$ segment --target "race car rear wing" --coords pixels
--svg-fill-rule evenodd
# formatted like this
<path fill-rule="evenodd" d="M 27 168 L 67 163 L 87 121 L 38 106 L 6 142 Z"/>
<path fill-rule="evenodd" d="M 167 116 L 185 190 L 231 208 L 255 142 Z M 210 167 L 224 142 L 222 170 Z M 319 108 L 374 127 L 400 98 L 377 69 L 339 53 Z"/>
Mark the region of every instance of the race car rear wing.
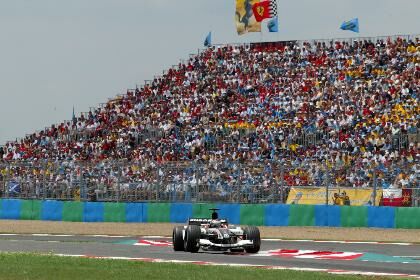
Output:
<path fill-rule="evenodd" d="M 214 219 L 204 218 L 190 218 L 188 221 L 188 225 L 196 225 L 200 226 L 204 224 L 210 224 L 210 222 Z M 221 219 L 217 221 L 220 221 L 222 223 L 227 223 L 227 220 L 225 219 Z"/>

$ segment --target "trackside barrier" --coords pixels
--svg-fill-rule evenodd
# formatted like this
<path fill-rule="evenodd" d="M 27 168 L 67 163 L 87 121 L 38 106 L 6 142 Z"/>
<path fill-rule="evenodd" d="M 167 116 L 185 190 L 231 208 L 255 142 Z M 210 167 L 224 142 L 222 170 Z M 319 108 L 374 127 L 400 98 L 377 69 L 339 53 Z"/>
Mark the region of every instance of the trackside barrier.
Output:
<path fill-rule="evenodd" d="M 242 204 L 240 207 L 240 224 L 252 225 L 261 226 L 265 224 L 265 205 L 263 204 Z"/>
<path fill-rule="evenodd" d="M 21 206 L 21 201 L 19 200 L 0 200 L 0 212 L 1 216 L 0 217 L 4 219 L 20 219 L 21 217 L 21 212 L 20 214 Z"/>
<path fill-rule="evenodd" d="M 394 223 L 395 219 L 395 209 L 391 207 L 384 207 L 384 209 L 379 208 L 375 207 L 369 207 L 368 210 L 368 217 L 367 224 L 368 222 L 368 227 L 391 228 L 395 227 Z"/>
<path fill-rule="evenodd" d="M 240 204 L 220 204 L 216 206 L 220 209 L 219 212 L 219 216 L 223 218 L 225 218 L 231 223 L 235 224 L 239 224 L 240 222 Z"/>
<path fill-rule="evenodd" d="M 66 201 L 67 202 L 63 202 L 63 213 L 62 218 L 63 216 L 63 221 L 76 222 L 83 221 L 83 215 L 84 203 L 80 202 L 76 202 Z"/>
<path fill-rule="evenodd" d="M 290 205 L 289 224 L 289 226 L 315 226 L 315 205 Z"/>
<path fill-rule="evenodd" d="M 50 201 L 44 201 L 41 205 L 41 220 L 62 221 L 63 205 L 64 204 L 57 201 L 52 200 Z"/>
<path fill-rule="evenodd" d="M 96 202 L 98 203 L 92 202 L 86 202 L 84 203 L 83 212 L 83 222 L 104 222 L 104 210 L 105 210 L 103 202 Z"/>
<path fill-rule="evenodd" d="M 420 229 L 420 207 L 403 208 L 391 207 L 357 206 L 296 205 L 276 204 L 229 204 L 205 203 L 201 204 L 183 203 L 117 203 L 95 202 L 75 202 L 71 201 L 0 199 L 0 219 L 88 222 L 110 222 L 147 223 L 160 222 L 185 223 L 189 217 L 210 217 L 209 208 L 220 208 L 220 217 L 227 218 L 231 223 L 247 225 L 268 226 L 308 226 L 351 227 L 402 228 Z"/>
<path fill-rule="evenodd" d="M 336 206 L 332 205 L 330 206 L 320 205 L 316 205 L 315 208 L 315 218 L 316 226 L 321 226 L 340 227 L 341 225 L 341 213 L 340 206 Z"/>
<path fill-rule="evenodd" d="M 175 223 L 182 223 L 186 221 L 189 217 L 192 217 L 192 204 L 184 203 L 175 203 L 170 205 L 170 222 Z"/>
<path fill-rule="evenodd" d="M 202 203 L 198 204 L 193 204 L 193 217 L 209 217 L 210 215 L 209 209 L 211 208 L 215 208 L 217 205 L 213 203 Z"/>
<path fill-rule="evenodd" d="M 151 204 L 147 204 L 147 221 L 150 222 L 169 222 L 170 220 L 170 212 L 171 204 L 167 203 L 149 203 Z"/>
<path fill-rule="evenodd" d="M 420 228 L 420 207 L 409 209 L 411 208 L 397 208 L 395 214 L 396 217 L 395 222 L 395 226 L 398 228 Z"/>
<path fill-rule="evenodd" d="M 126 205 L 125 205 L 121 203 L 104 203 L 104 221 L 107 222 L 126 222 Z"/>
<path fill-rule="evenodd" d="M 367 227 L 368 223 L 367 224 L 368 216 L 368 207 L 364 206 L 360 206 L 362 207 L 343 207 L 340 212 L 341 224 L 342 227 Z"/>
<path fill-rule="evenodd" d="M 136 223 L 147 222 L 147 217 L 144 213 L 145 210 L 147 210 L 145 206 L 144 208 L 142 203 L 125 203 L 126 207 L 125 211 L 126 217 L 126 222 L 132 223 Z"/>
<path fill-rule="evenodd" d="M 268 204 L 270 205 L 266 205 L 265 212 L 265 224 L 268 226 L 288 226 L 289 224 L 289 216 L 290 210 L 289 212 L 290 207 L 289 205 L 281 204 Z"/>

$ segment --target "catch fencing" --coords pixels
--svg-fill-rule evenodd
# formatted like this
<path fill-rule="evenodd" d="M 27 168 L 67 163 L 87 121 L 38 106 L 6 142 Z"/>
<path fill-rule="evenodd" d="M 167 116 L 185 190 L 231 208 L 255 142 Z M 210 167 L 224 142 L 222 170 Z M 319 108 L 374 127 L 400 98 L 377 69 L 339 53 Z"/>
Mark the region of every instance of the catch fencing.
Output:
<path fill-rule="evenodd" d="M 5 198 L 70 200 L 89 201 L 135 202 L 139 201 L 162 202 L 215 202 L 238 203 L 286 203 L 291 188 L 298 189 L 325 189 L 325 204 L 331 204 L 330 193 L 331 189 L 338 189 L 342 192 L 347 190 L 362 189 L 371 190 L 373 194 L 380 196 L 382 189 L 395 188 L 410 189 L 411 198 L 409 206 L 420 206 L 420 189 L 416 172 L 416 163 L 394 164 L 387 166 L 367 166 L 360 162 L 348 162 L 339 160 L 319 162 L 314 159 L 308 159 L 304 162 L 293 162 L 289 160 L 256 162 L 223 161 L 205 162 L 182 162 L 160 163 L 150 161 L 144 162 L 110 161 L 93 162 L 73 161 L 50 162 L 46 161 L 28 162 L 0 162 L 0 197 Z"/>

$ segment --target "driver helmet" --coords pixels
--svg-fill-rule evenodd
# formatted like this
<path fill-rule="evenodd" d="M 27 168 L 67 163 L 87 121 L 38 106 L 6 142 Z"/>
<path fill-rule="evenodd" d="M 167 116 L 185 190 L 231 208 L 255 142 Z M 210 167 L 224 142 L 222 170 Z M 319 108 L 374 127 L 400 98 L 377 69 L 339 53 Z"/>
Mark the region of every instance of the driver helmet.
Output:
<path fill-rule="evenodd" d="M 218 220 L 212 220 L 210 224 L 210 227 L 213 228 L 219 228 L 221 226 L 221 222 Z"/>

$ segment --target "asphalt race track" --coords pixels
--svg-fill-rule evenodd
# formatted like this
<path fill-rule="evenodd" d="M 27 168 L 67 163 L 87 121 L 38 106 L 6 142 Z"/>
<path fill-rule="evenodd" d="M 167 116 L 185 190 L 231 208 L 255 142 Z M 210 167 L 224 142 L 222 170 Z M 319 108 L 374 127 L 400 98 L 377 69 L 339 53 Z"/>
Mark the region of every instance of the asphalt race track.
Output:
<path fill-rule="evenodd" d="M 236 264 L 248 264 L 272 266 L 315 268 L 370 272 L 420 275 L 420 244 L 401 245 L 353 243 L 294 241 L 262 241 L 262 246 L 259 254 L 235 254 L 219 252 L 206 252 L 201 250 L 196 254 L 181 252 L 174 252 L 170 244 L 171 239 L 147 237 L 123 236 L 116 237 L 104 236 L 43 235 L 29 234 L 25 235 L 7 234 L 0 234 L 0 252 L 28 252 L 109 257 L 148 258 L 169 260 L 196 261 Z"/>

